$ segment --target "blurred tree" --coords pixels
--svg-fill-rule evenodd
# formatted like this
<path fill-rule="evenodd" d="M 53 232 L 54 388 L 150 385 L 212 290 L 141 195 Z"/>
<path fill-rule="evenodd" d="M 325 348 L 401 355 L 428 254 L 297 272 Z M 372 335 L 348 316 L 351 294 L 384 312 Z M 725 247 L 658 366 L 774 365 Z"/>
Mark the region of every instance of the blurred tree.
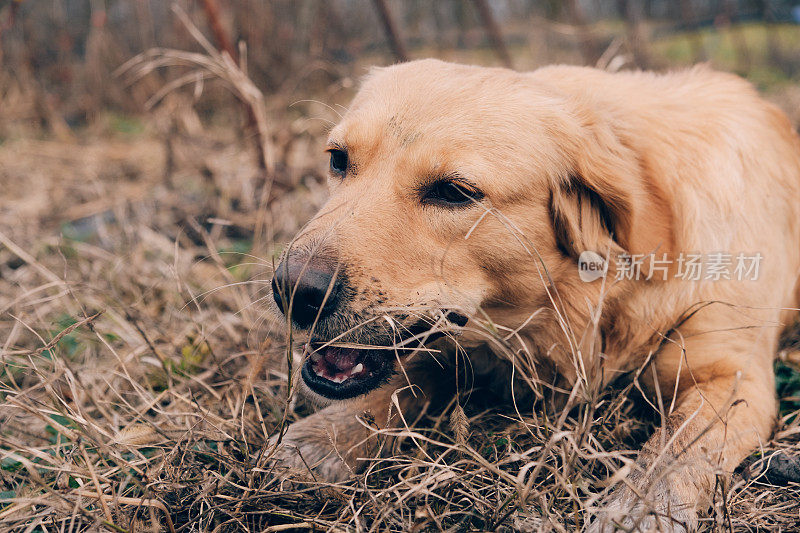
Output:
<path fill-rule="evenodd" d="M 387 0 L 373 0 L 375 6 L 385 31 L 387 39 L 393 54 L 398 61 L 408 61 L 409 57 L 405 44 L 400 34 L 399 29 L 386 1 Z"/>

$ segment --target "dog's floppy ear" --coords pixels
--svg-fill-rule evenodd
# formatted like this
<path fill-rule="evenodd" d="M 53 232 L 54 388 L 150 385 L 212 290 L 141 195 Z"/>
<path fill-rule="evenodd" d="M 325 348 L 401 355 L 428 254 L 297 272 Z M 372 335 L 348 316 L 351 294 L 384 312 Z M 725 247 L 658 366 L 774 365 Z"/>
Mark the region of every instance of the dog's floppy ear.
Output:
<path fill-rule="evenodd" d="M 584 251 L 591 250 L 601 254 L 627 252 L 633 254 L 644 254 L 670 252 L 672 247 L 672 220 L 670 208 L 656 181 L 656 176 L 648 175 L 644 161 L 614 135 L 610 127 L 601 128 L 596 122 L 591 129 L 581 128 L 584 135 L 580 135 L 572 148 L 573 171 L 553 185 L 550 196 L 550 212 L 558 248 L 568 256 L 577 257 Z"/>
<path fill-rule="evenodd" d="M 558 183 L 550 193 L 549 209 L 557 246 L 562 253 L 576 259 L 585 250 L 595 251 L 604 255 L 608 251 L 616 253 L 623 251 L 624 247 L 616 240 L 623 216 L 624 205 L 612 206 L 597 192 L 588 186 L 577 176 L 571 175 L 564 182 Z"/>

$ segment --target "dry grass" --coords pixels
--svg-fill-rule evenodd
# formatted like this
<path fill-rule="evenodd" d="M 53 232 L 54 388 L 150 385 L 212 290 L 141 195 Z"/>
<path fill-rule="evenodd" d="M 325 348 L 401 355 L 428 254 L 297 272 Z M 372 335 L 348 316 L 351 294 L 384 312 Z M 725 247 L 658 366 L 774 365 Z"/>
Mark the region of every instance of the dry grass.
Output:
<path fill-rule="evenodd" d="M 496 408 L 496 400 L 479 390 L 440 411 L 427 413 L 411 430 L 400 431 L 389 456 L 372 461 L 366 473 L 337 486 L 297 485 L 286 491 L 269 467 L 267 441 L 283 422 L 304 415 L 304 407 L 288 398 L 285 331 L 265 312 L 274 255 L 324 199 L 318 153 L 325 122 L 300 118 L 272 129 L 293 132 L 276 150 L 284 188 L 262 209 L 254 199 L 261 173 L 252 154 L 235 147 L 247 145 L 228 133 L 187 132 L 197 120 L 177 98 L 137 136 L 103 135 L 81 144 L 26 140 L 10 141 L 0 147 L 0 397 L 0 531 L 279 531 L 298 529 L 377 531 L 464 530 L 575 530 L 657 423 L 658 414 L 639 399 L 635 379 L 607 391 L 581 390 L 564 410 Z M 703 530 L 800 530 L 800 485 L 772 486 L 756 475 L 758 464 L 749 464 L 716 491 L 716 505 L 702 523 Z M 748 464 L 779 451 L 800 454 L 800 402 L 788 399 L 776 435 Z M 798 395 L 799 376 L 783 366 L 785 393 Z"/>

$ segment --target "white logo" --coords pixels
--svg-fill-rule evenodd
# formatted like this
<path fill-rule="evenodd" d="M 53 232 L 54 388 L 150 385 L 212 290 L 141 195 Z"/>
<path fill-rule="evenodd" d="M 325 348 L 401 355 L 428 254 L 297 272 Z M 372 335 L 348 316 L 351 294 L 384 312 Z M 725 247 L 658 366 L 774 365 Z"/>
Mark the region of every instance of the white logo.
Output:
<path fill-rule="evenodd" d="M 580 254 L 578 261 L 579 277 L 584 282 L 591 282 L 600 278 L 606 274 L 608 267 L 608 263 L 602 256 L 595 252 L 591 251 L 585 251 Z"/>

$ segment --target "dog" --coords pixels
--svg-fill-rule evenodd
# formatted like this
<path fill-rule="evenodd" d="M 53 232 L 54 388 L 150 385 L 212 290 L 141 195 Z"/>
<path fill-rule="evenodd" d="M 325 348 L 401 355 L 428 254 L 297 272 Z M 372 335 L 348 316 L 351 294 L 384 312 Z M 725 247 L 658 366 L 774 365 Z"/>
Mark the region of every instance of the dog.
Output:
<path fill-rule="evenodd" d="M 604 385 L 639 368 L 647 393 L 662 400 L 664 422 L 643 447 L 628 480 L 612 494 L 587 530 L 604 531 L 620 526 L 681 531 L 695 529 L 698 513 L 709 506 L 718 474 L 727 474 L 771 435 L 777 413 L 773 361 L 781 333 L 795 319 L 800 297 L 800 140 L 785 115 L 740 78 L 702 66 L 673 73 L 609 72 L 586 67 L 550 66 L 526 73 L 425 59 L 371 70 L 328 141 L 330 199 L 285 250 L 272 281 L 275 305 L 292 327 L 309 335 L 302 348 L 301 389 L 322 409 L 290 425 L 274 449 L 273 460 L 289 472 L 310 471 L 317 480 L 337 482 L 356 474 L 375 450 L 374 430 L 397 427 L 414 418 L 427 398 L 446 388 L 448 367 L 425 347 L 458 344 L 474 371 L 506 390 L 521 375 L 570 390 L 598 381 Z M 503 328 L 505 345 L 487 332 Z"/>

